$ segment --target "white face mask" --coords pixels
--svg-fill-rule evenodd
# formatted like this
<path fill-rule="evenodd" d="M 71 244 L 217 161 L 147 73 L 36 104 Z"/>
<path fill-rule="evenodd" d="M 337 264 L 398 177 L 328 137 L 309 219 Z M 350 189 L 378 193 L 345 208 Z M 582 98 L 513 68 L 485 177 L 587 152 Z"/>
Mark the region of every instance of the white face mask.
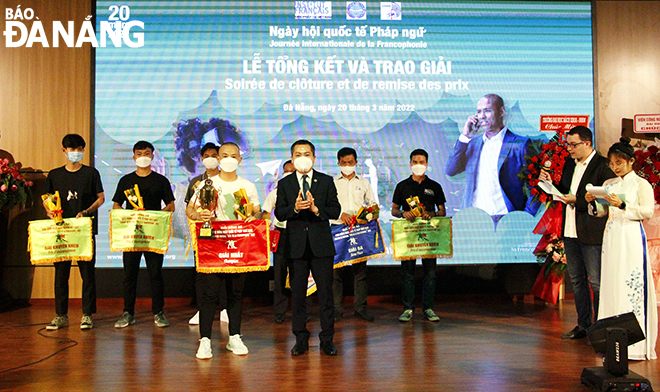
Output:
<path fill-rule="evenodd" d="M 349 176 L 355 172 L 355 166 L 340 166 L 340 169 L 343 174 L 347 176 Z"/>
<path fill-rule="evenodd" d="M 67 154 L 67 158 L 70 162 L 75 163 L 80 162 L 83 158 L 83 152 L 75 151 L 68 151 Z"/>
<path fill-rule="evenodd" d="M 235 172 L 239 164 L 237 159 L 229 157 L 227 157 L 220 160 L 219 164 L 222 171 L 227 173 L 231 172 Z"/>
<path fill-rule="evenodd" d="M 151 166 L 152 160 L 151 158 L 146 156 L 143 156 L 136 159 L 135 160 L 136 163 L 138 167 L 142 168 L 146 168 L 150 166 Z"/>
<path fill-rule="evenodd" d="M 420 176 L 424 175 L 427 167 L 424 165 L 421 164 L 411 165 L 411 169 L 414 175 Z"/>
<path fill-rule="evenodd" d="M 304 156 L 300 156 L 293 161 L 294 165 L 294 166 L 298 172 L 305 173 L 309 172 L 313 166 L 313 160 L 308 157 Z"/>
<path fill-rule="evenodd" d="M 211 170 L 215 169 L 218 167 L 219 163 L 216 157 L 207 157 L 202 160 L 202 162 L 205 168 Z"/>

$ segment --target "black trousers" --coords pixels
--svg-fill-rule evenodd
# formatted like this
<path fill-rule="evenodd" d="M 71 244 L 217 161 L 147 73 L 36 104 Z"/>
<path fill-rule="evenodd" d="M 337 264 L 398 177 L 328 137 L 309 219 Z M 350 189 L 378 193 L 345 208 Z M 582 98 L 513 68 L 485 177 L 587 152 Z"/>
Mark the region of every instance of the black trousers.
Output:
<path fill-rule="evenodd" d="M 212 334 L 212 327 L 217 314 L 217 304 L 223 296 L 222 294 L 226 289 L 227 307 L 227 311 L 229 322 L 229 336 L 233 335 L 240 334 L 242 311 L 242 297 L 247 273 L 198 273 L 196 280 L 198 295 L 198 308 L 200 313 L 199 318 L 200 323 L 199 329 L 201 338 L 205 337 L 210 339 Z"/>
<path fill-rule="evenodd" d="M 274 295 L 273 310 L 275 314 L 284 316 L 288 310 L 289 302 L 289 297 L 286 292 L 287 262 L 282 250 L 280 253 L 274 253 L 273 256 L 274 284 Z M 306 312 L 307 316 L 311 316 L 312 302 L 310 295 L 305 300 L 307 308 Z"/>
<path fill-rule="evenodd" d="M 152 252 L 143 251 L 145 252 L 123 252 L 124 279 L 123 281 L 124 301 L 124 311 L 134 316 L 137 291 L 137 282 L 142 254 L 144 257 L 151 284 L 152 310 L 153 314 L 157 314 L 163 310 L 164 306 L 164 286 L 162 270 L 164 255 Z"/>
<path fill-rule="evenodd" d="M 368 290 L 367 277 L 367 265 L 365 261 L 351 266 L 354 277 L 354 302 L 353 306 L 355 311 L 362 312 L 366 311 Z M 348 274 L 349 266 L 333 270 L 334 280 L 333 284 L 334 300 L 334 306 L 335 312 L 343 312 L 343 279 Z"/>
<path fill-rule="evenodd" d="M 333 280 L 333 257 L 315 258 L 309 243 L 307 243 L 305 252 L 302 258 L 289 260 L 290 277 L 292 290 L 293 316 L 292 329 L 297 342 L 307 343 L 311 334 L 306 327 L 306 297 L 308 277 L 311 269 L 316 284 L 319 303 L 319 314 L 321 329 L 319 336 L 321 343 L 332 342 L 334 334 L 334 305 L 332 284 Z"/>
<path fill-rule="evenodd" d="M 96 304 L 95 258 L 96 250 L 94 240 L 93 258 L 89 261 L 78 261 L 78 267 L 83 284 L 82 289 L 82 310 L 84 315 L 91 315 L 97 311 Z M 55 271 L 55 277 L 54 288 L 56 312 L 59 316 L 68 314 L 69 287 L 70 270 L 73 262 L 69 260 L 54 263 Z"/>

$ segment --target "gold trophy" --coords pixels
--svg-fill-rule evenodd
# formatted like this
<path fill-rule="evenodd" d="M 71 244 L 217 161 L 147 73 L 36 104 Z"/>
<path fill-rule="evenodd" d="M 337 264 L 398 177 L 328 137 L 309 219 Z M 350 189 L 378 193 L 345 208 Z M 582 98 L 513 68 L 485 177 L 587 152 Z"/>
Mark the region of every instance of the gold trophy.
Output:
<path fill-rule="evenodd" d="M 211 211 L 215 211 L 217 205 L 218 197 L 218 190 L 216 190 L 211 179 L 206 179 L 204 185 L 198 192 L 198 198 L 201 208 L 205 210 Z M 213 239 L 212 230 L 212 226 L 210 221 L 205 221 L 202 225 L 200 229 L 199 239 Z"/>

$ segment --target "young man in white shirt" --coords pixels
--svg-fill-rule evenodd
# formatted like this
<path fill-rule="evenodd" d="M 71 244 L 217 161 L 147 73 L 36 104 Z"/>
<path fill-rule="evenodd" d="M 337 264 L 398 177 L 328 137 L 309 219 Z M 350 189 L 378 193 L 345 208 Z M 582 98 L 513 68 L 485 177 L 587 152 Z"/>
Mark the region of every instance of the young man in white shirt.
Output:
<path fill-rule="evenodd" d="M 197 359 L 208 359 L 212 358 L 211 342 L 212 326 L 216 315 L 217 305 L 223 285 L 226 289 L 227 299 L 227 311 L 229 320 L 229 340 L 225 348 L 237 355 L 248 355 L 248 349 L 242 341 L 240 330 L 242 311 L 242 295 L 247 273 L 198 273 L 196 285 L 199 301 L 198 305 L 199 311 L 200 344 L 196 355 Z M 245 189 L 248 197 L 248 201 L 254 205 L 255 214 L 246 218 L 245 223 L 261 218 L 260 205 L 256 188 L 253 183 L 238 176 L 236 170 L 242 160 L 239 147 L 235 143 L 227 142 L 220 146 L 218 155 L 220 170 L 218 174 L 209 178 L 219 193 L 217 208 L 213 212 L 200 208 L 198 197 L 193 197 L 188 204 L 186 211 L 187 215 L 190 219 L 198 221 L 221 220 L 235 220 L 236 218 L 232 212 L 233 200 L 230 206 L 226 201 L 225 195 L 230 195 L 241 189 Z M 200 182 L 199 187 L 205 185 Z"/>

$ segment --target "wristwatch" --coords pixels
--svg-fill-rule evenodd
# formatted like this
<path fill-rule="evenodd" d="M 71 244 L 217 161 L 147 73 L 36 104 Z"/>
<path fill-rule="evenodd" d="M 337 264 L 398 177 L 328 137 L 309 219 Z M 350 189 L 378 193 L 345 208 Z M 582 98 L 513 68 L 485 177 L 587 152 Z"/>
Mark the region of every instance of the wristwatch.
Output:
<path fill-rule="evenodd" d="M 622 201 L 622 202 L 618 208 L 622 210 L 625 210 L 626 206 L 626 205 L 625 201 Z"/>

